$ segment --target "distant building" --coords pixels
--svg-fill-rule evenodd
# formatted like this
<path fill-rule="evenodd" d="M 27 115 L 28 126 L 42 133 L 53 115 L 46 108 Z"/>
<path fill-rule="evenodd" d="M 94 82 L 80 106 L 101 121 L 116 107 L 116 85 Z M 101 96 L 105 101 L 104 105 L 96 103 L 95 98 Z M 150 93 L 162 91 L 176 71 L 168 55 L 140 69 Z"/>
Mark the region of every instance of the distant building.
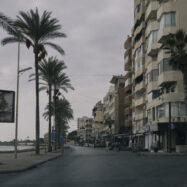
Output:
<path fill-rule="evenodd" d="M 90 142 L 91 140 L 92 130 L 93 118 L 90 118 L 85 116 L 81 118 L 78 118 L 78 124 L 77 137 L 79 137 L 80 141 L 85 142 Z"/>
<path fill-rule="evenodd" d="M 114 120 L 115 134 L 122 134 L 124 131 L 125 124 L 124 123 L 124 87 L 125 83 L 123 74 L 118 76 L 113 76 L 110 82 L 111 83 L 114 85 Z"/>
<path fill-rule="evenodd" d="M 95 143 L 97 139 L 98 140 L 101 141 L 102 137 L 106 135 L 105 131 L 105 127 L 106 125 L 104 123 L 104 106 L 102 102 L 100 100 L 94 107 L 92 111 L 93 119 L 92 132 L 92 136 Z"/>
<path fill-rule="evenodd" d="M 110 117 L 110 119 L 114 121 L 115 119 L 115 88 L 114 86 L 110 86 L 109 90 L 103 99 L 104 109 L 104 119 L 108 119 L 106 118 Z M 114 122 L 111 127 L 112 134 L 115 134 L 115 127 Z M 110 133 L 110 131 L 109 127 L 106 127 L 106 132 Z"/>

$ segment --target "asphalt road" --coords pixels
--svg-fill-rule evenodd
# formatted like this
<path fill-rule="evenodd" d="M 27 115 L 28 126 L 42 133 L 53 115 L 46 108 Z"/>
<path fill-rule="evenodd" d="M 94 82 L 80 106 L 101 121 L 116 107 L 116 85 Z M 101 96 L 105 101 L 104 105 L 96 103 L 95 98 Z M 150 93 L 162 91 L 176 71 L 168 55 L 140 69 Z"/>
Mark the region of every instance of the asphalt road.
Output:
<path fill-rule="evenodd" d="M 65 155 L 55 160 L 50 161 L 31 170 L 19 173 L 9 174 L 0 174 L 0 187 L 59 187 L 130 187 L 187 187 L 187 157 L 183 156 L 144 156 L 138 156 L 133 153 L 125 151 L 118 152 L 105 150 L 106 149 L 79 147 L 73 147 L 67 151 Z"/>

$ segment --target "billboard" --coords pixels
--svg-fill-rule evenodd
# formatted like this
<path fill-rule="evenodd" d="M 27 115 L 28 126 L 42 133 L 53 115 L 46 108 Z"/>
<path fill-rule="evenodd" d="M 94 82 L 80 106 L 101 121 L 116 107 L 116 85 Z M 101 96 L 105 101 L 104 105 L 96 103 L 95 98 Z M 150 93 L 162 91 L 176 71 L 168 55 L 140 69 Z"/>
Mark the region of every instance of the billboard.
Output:
<path fill-rule="evenodd" d="M 13 123 L 14 121 L 15 102 L 15 92 L 13 91 L 4 90 L 0 90 L 0 123 Z"/>

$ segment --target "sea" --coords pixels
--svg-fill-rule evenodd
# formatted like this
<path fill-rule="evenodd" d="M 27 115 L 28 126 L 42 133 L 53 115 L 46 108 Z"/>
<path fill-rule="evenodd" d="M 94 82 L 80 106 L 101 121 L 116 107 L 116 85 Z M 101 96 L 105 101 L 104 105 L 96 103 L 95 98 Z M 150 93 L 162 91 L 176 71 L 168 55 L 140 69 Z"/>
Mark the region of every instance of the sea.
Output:
<path fill-rule="evenodd" d="M 0 147 L 0 151 L 14 151 L 15 147 L 13 146 L 5 146 L 1 145 Z M 25 150 L 34 148 L 34 146 L 22 145 L 20 146 L 18 146 L 17 149 L 20 150 Z"/>

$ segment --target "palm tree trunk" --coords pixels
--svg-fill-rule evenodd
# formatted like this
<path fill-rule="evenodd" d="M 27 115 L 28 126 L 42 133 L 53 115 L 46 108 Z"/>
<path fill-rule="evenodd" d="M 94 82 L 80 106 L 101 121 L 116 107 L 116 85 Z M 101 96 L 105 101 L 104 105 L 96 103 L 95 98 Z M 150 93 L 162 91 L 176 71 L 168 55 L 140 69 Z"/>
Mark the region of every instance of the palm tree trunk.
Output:
<path fill-rule="evenodd" d="M 58 126 L 58 149 L 62 148 L 61 147 L 61 139 L 60 141 L 61 133 L 61 121 Z"/>
<path fill-rule="evenodd" d="M 56 137 L 55 146 L 55 151 L 57 148 L 57 139 L 58 135 L 57 128 L 57 124 L 56 111 L 56 86 L 54 86 L 54 120 L 56 133 Z"/>
<path fill-rule="evenodd" d="M 185 67 L 183 73 L 183 77 L 184 91 L 184 100 L 186 107 L 187 110 L 187 67 Z"/>
<path fill-rule="evenodd" d="M 36 82 L 36 91 L 35 89 L 36 93 L 36 147 L 35 151 L 37 155 L 38 154 L 40 153 L 40 141 L 39 143 L 40 139 L 40 125 L 39 110 L 39 82 L 38 67 L 38 54 L 39 53 L 35 52 L 35 66 Z"/>
<path fill-rule="evenodd" d="M 52 151 L 51 142 L 51 118 L 52 114 L 51 109 L 51 94 L 52 88 L 51 90 L 51 86 L 49 83 L 49 122 L 48 137 L 48 152 L 51 152 Z"/>

